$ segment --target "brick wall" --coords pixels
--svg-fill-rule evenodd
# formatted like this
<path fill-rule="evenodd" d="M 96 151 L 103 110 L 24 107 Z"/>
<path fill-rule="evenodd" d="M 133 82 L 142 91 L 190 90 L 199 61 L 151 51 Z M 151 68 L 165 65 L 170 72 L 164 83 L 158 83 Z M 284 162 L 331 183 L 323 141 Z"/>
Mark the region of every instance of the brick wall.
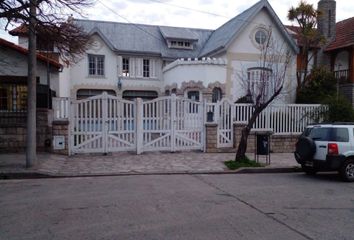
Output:
<path fill-rule="evenodd" d="M 22 123 L 18 124 L 14 122 L 8 122 L 8 123 L 0 125 L 0 152 L 24 152 L 26 147 L 26 138 L 27 130 L 26 125 Z M 51 143 L 52 129 L 49 125 L 50 121 L 48 121 L 49 115 L 49 110 L 45 109 L 37 109 L 37 151 L 49 151 Z M 25 120 L 20 122 L 26 122 Z"/>

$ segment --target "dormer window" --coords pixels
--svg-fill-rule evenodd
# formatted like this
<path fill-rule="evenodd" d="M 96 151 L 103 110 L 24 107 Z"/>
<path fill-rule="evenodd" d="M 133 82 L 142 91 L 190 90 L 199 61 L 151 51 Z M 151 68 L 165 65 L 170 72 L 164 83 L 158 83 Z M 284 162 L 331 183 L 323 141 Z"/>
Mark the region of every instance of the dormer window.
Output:
<path fill-rule="evenodd" d="M 192 50 L 193 49 L 193 45 L 190 41 L 186 40 L 169 40 L 167 41 L 169 48 L 184 49 L 188 49 Z"/>

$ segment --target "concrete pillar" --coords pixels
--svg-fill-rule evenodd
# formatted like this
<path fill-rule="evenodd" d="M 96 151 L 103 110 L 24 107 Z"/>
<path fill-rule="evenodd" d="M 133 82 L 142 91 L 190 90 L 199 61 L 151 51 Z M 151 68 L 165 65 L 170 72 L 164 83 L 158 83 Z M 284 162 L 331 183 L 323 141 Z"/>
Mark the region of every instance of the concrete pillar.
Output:
<path fill-rule="evenodd" d="M 66 155 L 69 155 L 69 121 L 53 121 L 52 126 L 53 139 L 52 140 L 52 152 L 54 153 Z M 60 149 L 55 149 L 55 142 L 56 137 L 63 137 L 64 139 L 64 143 L 62 148 Z"/>

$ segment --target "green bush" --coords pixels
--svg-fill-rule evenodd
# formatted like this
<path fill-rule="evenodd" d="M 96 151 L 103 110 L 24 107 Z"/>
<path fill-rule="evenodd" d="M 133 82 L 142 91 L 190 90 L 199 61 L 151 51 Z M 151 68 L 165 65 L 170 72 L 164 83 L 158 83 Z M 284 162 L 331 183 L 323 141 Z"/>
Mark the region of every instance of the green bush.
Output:
<path fill-rule="evenodd" d="M 333 96 L 324 101 L 324 102 L 328 107 L 328 111 L 324 113 L 323 117 L 325 122 L 354 122 L 354 110 L 351 104 L 346 98 L 342 96 L 336 97 L 337 96 Z"/>
<path fill-rule="evenodd" d="M 308 82 L 306 86 L 301 89 L 297 96 L 296 102 L 306 104 L 322 104 L 326 99 L 330 98 L 336 94 L 336 87 L 337 81 L 334 76 L 332 72 L 329 71 L 325 68 L 317 68 L 312 70 L 311 74 L 308 77 Z"/>
<path fill-rule="evenodd" d="M 354 111 L 352 106 L 350 102 L 345 97 L 341 95 L 337 96 L 337 81 L 332 73 L 325 68 L 317 68 L 313 69 L 309 77 L 307 85 L 302 89 L 300 91 L 297 96 L 297 103 L 312 104 L 323 104 L 328 106 L 328 111 L 322 113 L 322 117 L 325 122 L 354 122 Z"/>

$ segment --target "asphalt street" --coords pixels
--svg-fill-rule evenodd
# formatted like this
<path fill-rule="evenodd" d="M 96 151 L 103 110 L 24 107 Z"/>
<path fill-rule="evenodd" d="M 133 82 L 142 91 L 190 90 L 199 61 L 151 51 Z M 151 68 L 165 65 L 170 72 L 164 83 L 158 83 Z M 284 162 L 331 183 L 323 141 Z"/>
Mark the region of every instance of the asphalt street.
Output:
<path fill-rule="evenodd" d="M 28 239 L 162 239 L 283 239 L 354 239 L 354 183 L 344 183 L 334 174 L 322 174 L 313 178 L 300 173 L 290 174 L 252 174 L 218 175 L 162 175 L 140 176 L 97 177 L 52 179 L 0 180 L 0 238 L 5 240 Z"/>

